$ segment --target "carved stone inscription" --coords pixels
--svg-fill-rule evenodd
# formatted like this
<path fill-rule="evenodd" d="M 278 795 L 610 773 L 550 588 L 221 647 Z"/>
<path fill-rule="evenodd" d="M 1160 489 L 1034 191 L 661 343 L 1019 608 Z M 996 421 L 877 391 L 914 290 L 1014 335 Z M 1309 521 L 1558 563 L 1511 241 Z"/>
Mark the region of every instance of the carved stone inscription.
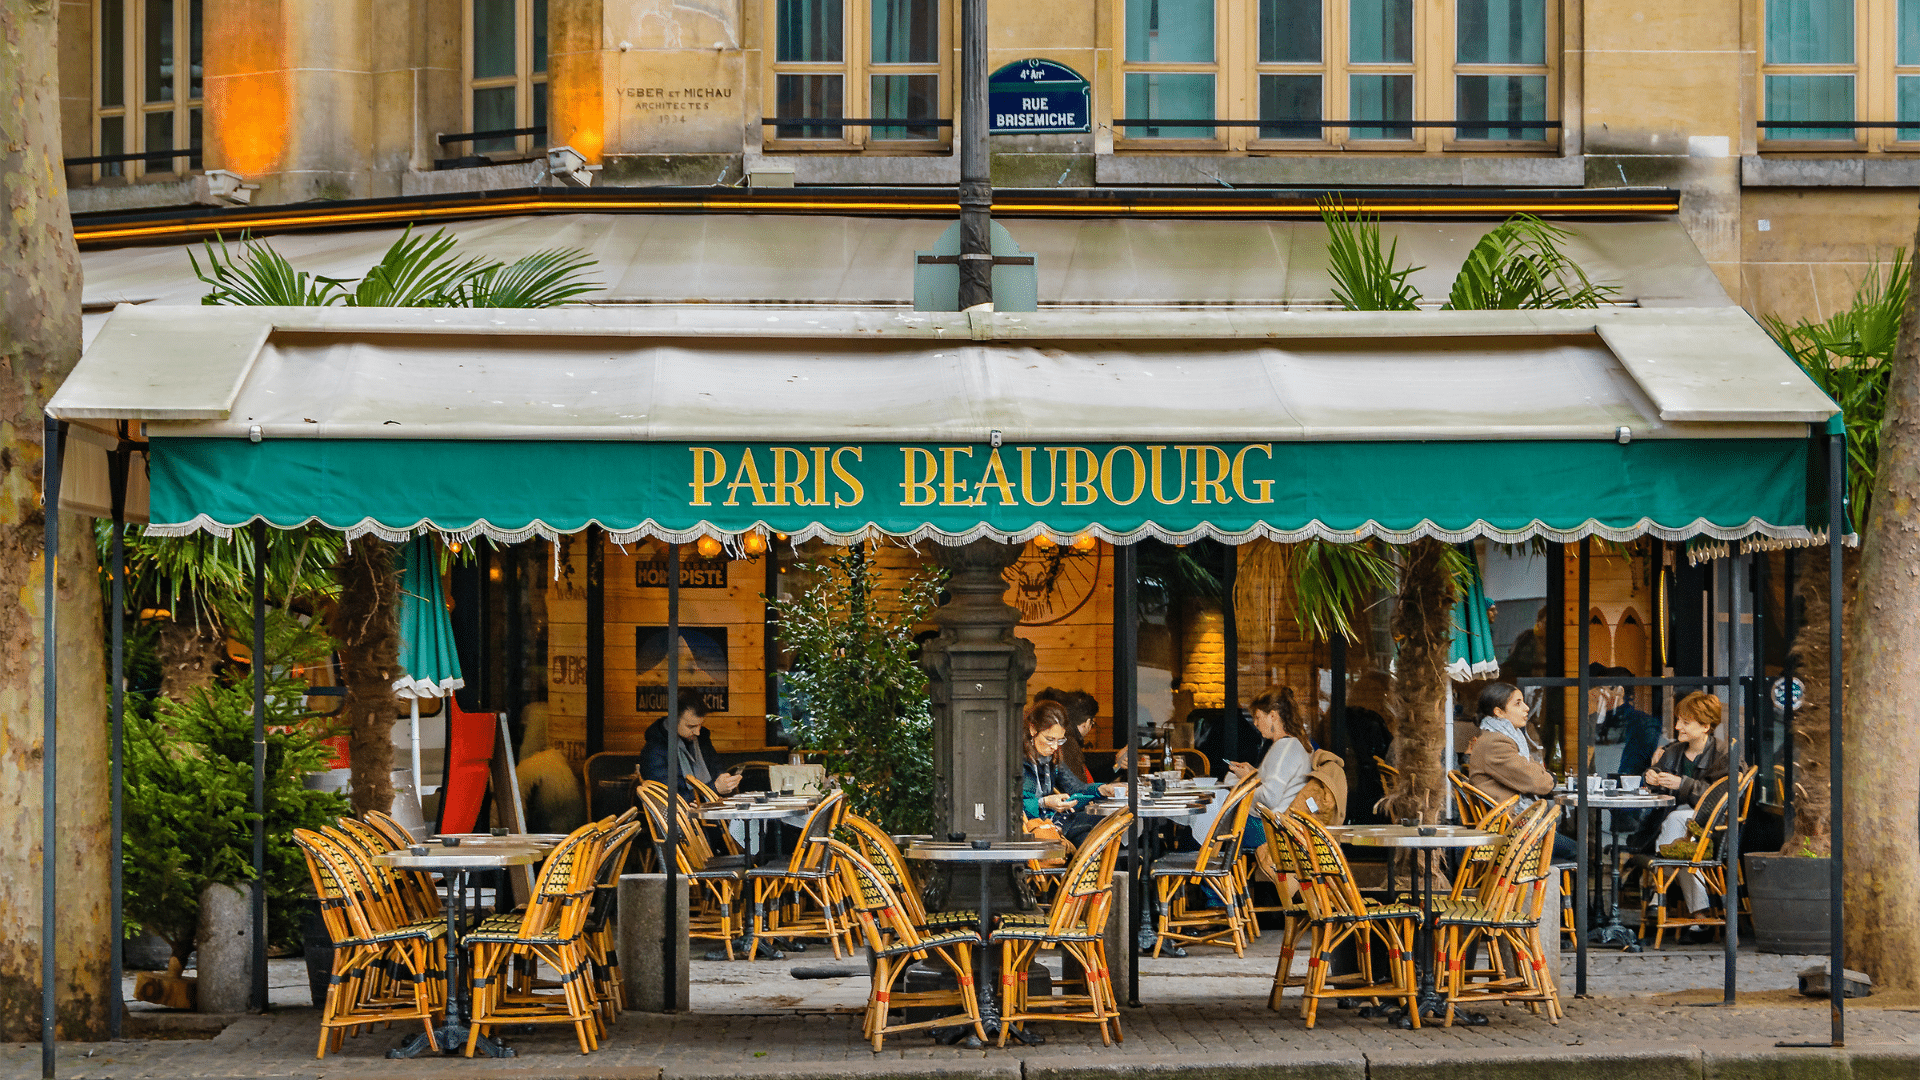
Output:
<path fill-rule="evenodd" d="M 744 103 L 740 53 L 729 51 L 661 50 L 623 57 L 617 84 L 609 89 L 617 105 L 623 150 L 640 153 L 689 153 L 734 152 L 740 150 Z"/>

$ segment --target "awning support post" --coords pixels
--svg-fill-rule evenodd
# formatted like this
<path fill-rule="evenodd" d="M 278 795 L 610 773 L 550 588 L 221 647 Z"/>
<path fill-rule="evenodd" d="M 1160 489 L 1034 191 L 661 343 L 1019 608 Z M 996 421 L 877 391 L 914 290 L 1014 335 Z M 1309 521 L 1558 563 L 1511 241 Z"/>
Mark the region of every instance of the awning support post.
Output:
<path fill-rule="evenodd" d="M 1843 587 L 1842 543 L 1845 529 L 1844 512 L 1845 488 L 1843 468 L 1846 452 L 1844 434 L 1833 434 L 1828 439 L 1828 476 L 1827 480 L 1829 579 L 1829 625 L 1830 823 L 1830 970 L 1831 1044 L 1836 1048 L 1844 1047 L 1845 1019 L 1844 853 L 1842 700 L 1843 688 L 1842 635 Z"/>
<path fill-rule="evenodd" d="M 1590 867 L 1588 858 L 1590 834 L 1588 791 L 1588 749 L 1589 745 L 1588 702 L 1590 687 L 1590 593 L 1591 537 L 1582 537 L 1578 547 L 1576 702 L 1574 706 L 1576 722 L 1576 844 L 1577 848 L 1575 913 L 1576 923 L 1576 997 L 1587 995 Z"/>
<path fill-rule="evenodd" d="M 1115 544 L 1114 650 L 1114 719 L 1125 731 L 1126 762 L 1130 771 L 1127 788 L 1128 810 L 1133 819 L 1129 827 L 1129 862 L 1133 883 L 1125 948 L 1128 954 L 1128 1005 L 1139 1008 L 1139 941 L 1148 884 L 1142 869 L 1145 835 L 1138 816 L 1139 785 L 1143 778 L 1138 759 L 1137 690 L 1137 551 L 1133 545 Z"/>
<path fill-rule="evenodd" d="M 665 730 L 667 769 L 667 849 L 663 864 L 665 879 L 662 1009 L 665 1013 L 680 1010 L 677 977 L 681 931 L 677 858 L 681 840 L 678 809 L 681 779 L 678 693 L 679 683 L 681 544 L 668 544 L 667 591 L 667 673 Z"/>
<path fill-rule="evenodd" d="M 1241 734 L 1239 676 L 1239 646 L 1237 628 L 1237 611 L 1234 594 L 1237 577 L 1238 547 L 1222 544 L 1223 556 L 1222 572 L 1220 576 L 1223 620 L 1223 702 L 1224 708 L 1223 731 L 1225 735 L 1224 751 L 1228 760 L 1241 760 Z"/>
<path fill-rule="evenodd" d="M 1738 941 L 1739 853 L 1740 815 L 1744 805 L 1740 780 L 1745 767 L 1746 745 L 1742 738 L 1744 693 L 1740 644 L 1747 555 L 1738 554 L 1723 560 L 1722 577 L 1725 586 L 1727 627 L 1725 636 L 1727 687 L 1725 727 L 1729 769 L 1725 839 L 1721 853 L 1724 864 L 1723 914 L 1725 921 L 1723 937 L 1724 965 L 1723 1004 L 1734 1005 L 1736 994 L 1736 965 Z"/>
<path fill-rule="evenodd" d="M 252 636 L 253 714 L 253 870 L 252 910 L 251 1005 L 254 1012 L 265 1012 L 268 1005 L 268 978 L 266 940 L 265 823 L 265 778 L 267 763 L 265 720 L 266 675 L 265 580 L 268 534 L 266 521 L 257 518 L 252 524 L 253 557 L 252 578 L 253 631 Z M 420 779 L 415 776 L 416 791 Z"/>
<path fill-rule="evenodd" d="M 112 499 L 110 649 L 110 808 L 110 853 L 111 895 L 109 1039 L 121 1039 L 123 1022 L 124 863 L 123 842 L 124 785 L 124 648 L 126 493 L 131 453 L 123 447 L 109 455 L 109 480 Z"/>
<path fill-rule="evenodd" d="M 56 920 L 57 814 L 58 650 L 56 610 L 59 539 L 59 500 L 67 425 L 47 415 L 43 425 L 43 514 L 44 522 L 43 585 L 43 700 L 42 913 L 41 932 L 42 1076 L 48 1080 L 55 1076 L 56 1002 L 56 948 L 54 928 Z"/>

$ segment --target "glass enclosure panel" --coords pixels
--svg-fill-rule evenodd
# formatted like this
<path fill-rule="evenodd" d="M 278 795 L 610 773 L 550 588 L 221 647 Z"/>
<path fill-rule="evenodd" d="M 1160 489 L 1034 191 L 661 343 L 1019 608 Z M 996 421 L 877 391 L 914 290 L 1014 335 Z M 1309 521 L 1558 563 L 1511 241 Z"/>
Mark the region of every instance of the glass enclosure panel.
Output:
<path fill-rule="evenodd" d="M 1125 7 L 1126 61 L 1133 62 L 1212 63 L 1215 56 L 1215 0 L 1127 0 Z"/>
<path fill-rule="evenodd" d="M 1374 121 L 1413 120 L 1413 77 L 1409 75 L 1356 75 L 1349 76 L 1350 119 Z M 1350 129 L 1352 139 L 1412 139 L 1413 129 L 1409 126 L 1355 126 Z"/>
<path fill-rule="evenodd" d="M 1901 76 L 1896 79 L 1896 120 L 1905 121 L 1909 120 L 1920 121 L 1920 76 Z M 1920 140 L 1920 127 L 1896 129 L 1896 139 L 1903 141 L 1913 141 Z"/>
<path fill-rule="evenodd" d="M 1845 121 L 1854 119 L 1854 77 L 1850 75 L 1824 75 L 1792 76 L 1770 75 L 1765 78 L 1766 116 L 1768 120 Z M 1804 127 L 1770 128 L 1764 130 L 1765 137 L 1772 140 L 1853 140 L 1856 131 L 1851 127 L 1810 124 Z"/>
<path fill-rule="evenodd" d="M 1545 64 L 1546 14 L 1545 0 L 1459 0 L 1457 12 L 1457 62 L 1464 64 Z"/>
<path fill-rule="evenodd" d="M 517 73 L 516 52 L 515 0 L 473 0 L 472 30 L 473 48 L 473 78 L 512 76 Z M 477 118 L 478 108 L 476 96 L 476 117 L 474 130 L 489 130 L 495 127 L 513 127 L 511 123 L 499 125 L 481 124 Z"/>
<path fill-rule="evenodd" d="M 1920 65 L 1920 0 L 1899 0 L 1897 30 L 1896 63 L 1903 66 Z"/>
<path fill-rule="evenodd" d="M 872 0 L 872 62 L 929 64 L 938 63 L 938 0 Z M 874 112 L 873 116 L 893 115 Z"/>
<path fill-rule="evenodd" d="M 170 110 L 148 113 L 143 116 L 144 140 L 143 152 L 169 150 L 174 147 L 174 113 Z M 158 157 L 147 159 L 144 163 L 145 171 L 152 173 L 168 173 L 176 171 L 179 163 L 177 159 Z"/>
<path fill-rule="evenodd" d="M 117 116 L 101 118 L 98 154 L 104 156 L 123 154 L 127 152 L 125 140 L 125 119 Z M 118 177 L 126 174 L 126 163 L 122 162 L 104 163 L 100 166 L 102 176 Z"/>
<path fill-rule="evenodd" d="M 872 118 L 935 118 L 938 114 L 938 75 L 877 75 L 870 78 Z M 939 138 L 939 128 L 934 125 L 913 125 L 909 126 L 875 126 L 870 130 L 873 140 L 934 139 Z"/>
<path fill-rule="evenodd" d="M 516 112 L 517 105 L 516 88 L 511 86 L 473 90 L 472 107 L 473 132 L 513 129 L 518 127 Z M 516 145 L 515 137 L 499 137 L 474 141 L 471 145 L 473 154 L 513 150 Z"/>
<path fill-rule="evenodd" d="M 844 32 L 844 0 L 778 0 L 776 11 L 777 34 L 776 60 L 786 62 L 843 62 L 845 53 Z"/>
<path fill-rule="evenodd" d="M 189 77 L 188 100 L 200 100 L 203 95 L 203 0 L 189 0 L 189 40 L 188 59 Z"/>
<path fill-rule="evenodd" d="M 1202 120 L 1215 118 L 1215 76 L 1203 73 L 1127 73 L 1125 81 L 1126 103 L 1125 109 L 1128 119 Z M 1215 130 L 1212 126 L 1132 126 L 1123 133 L 1128 138 L 1213 138 Z"/>
<path fill-rule="evenodd" d="M 1456 118 L 1463 121 L 1546 120 L 1547 82 L 1546 76 L 1508 75 L 1488 76 L 1457 76 Z M 1547 129 L 1542 126 L 1497 126 L 1488 128 L 1464 127 L 1456 130 L 1456 138 L 1463 140 L 1487 139 L 1544 141 Z"/>
<path fill-rule="evenodd" d="M 1259 19 L 1259 61 L 1263 63 L 1320 63 L 1323 59 L 1323 0 L 1260 0 Z"/>
<path fill-rule="evenodd" d="M 1766 62 L 1770 64 L 1848 64 L 1854 61 L 1854 0 L 1766 0 Z"/>
<path fill-rule="evenodd" d="M 548 69 L 549 44 L 548 39 L 548 0 L 533 0 L 531 15 L 531 42 L 532 46 L 531 69 L 533 73 L 545 73 Z"/>
<path fill-rule="evenodd" d="M 840 118 L 845 116 L 843 100 L 843 77 L 838 75 L 777 75 L 776 80 L 776 117 Z M 843 128 L 783 124 L 776 127 L 776 137 L 792 139 L 841 139 Z"/>
<path fill-rule="evenodd" d="M 104 108 L 120 106 L 125 102 L 124 84 L 125 80 L 125 0 L 102 0 L 100 11 L 100 106 Z"/>
<path fill-rule="evenodd" d="M 1323 89 L 1321 75 L 1261 75 L 1259 81 L 1260 120 L 1322 120 Z M 1258 130 L 1260 139 L 1284 139 L 1321 140 L 1323 131 L 1317 124 L 1262 124 Z"/>
<path fill-rule="evenodd" d="M 174 100 L 174 28 L 172 0 L 146 0 L 144 34 L 143 102 L 152 103 L 170 102 Z"/>
<path fill-rule="evenodd" d="M 1413 0 L 1350 0 L 1349 60 L 1354 63 L 1411 63 L 1413 58 Z"/>

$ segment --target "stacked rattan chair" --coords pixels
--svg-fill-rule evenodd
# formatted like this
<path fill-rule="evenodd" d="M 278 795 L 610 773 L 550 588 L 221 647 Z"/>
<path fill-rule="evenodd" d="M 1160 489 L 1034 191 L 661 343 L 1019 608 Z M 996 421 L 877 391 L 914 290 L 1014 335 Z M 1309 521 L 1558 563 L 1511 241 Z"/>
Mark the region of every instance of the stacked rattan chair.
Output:
<path fill-rule="evenodd" d="M 1158 899 L 1157 930 L 1153 955 L 1157 957 L 1167 943 L 1213 944 L 1231 948 L 1241 957 L 1250 938 L 1246 926 L 1248 916 L 1241 906 L 1243 887 L 1237 876 L 1242 841 L 1254 793 L 1260 782 L 1257 774 L 1240 782 L 1226 795 L 1222 808 L 1198 851 L 1169 854 L 1156 861 L 1149 872 Z M 1220 903 L 1218 907 L 1207 907 L 1195 901 L 1194 892 L 1210 891 Z"/>
<path fill-rule="evenodd" d="M 547 856 L 533 896 L 523 912 L 492 916 L 462 942 L 470 949 L 473 984 L 473 1013 L 466 1053 L 471 1058 L 481 1036 L 498 1028 L 535 1024 L 570 1024 L 583 1054 L 598 1048 L 605 1021 L 592 971 L 592 957 L 585 937 L 604 841 L 599 823 L 589 823 L 569 835 Z M 544 992 L 533 982 L 533 974 L 541 964 L 559 975 L 558 993 Z"/>
<path fill-rule="evenodd" d="M 904 1031 L 971 1024 L 976 1037 L 985 1042 L 974 976 L 974 952 L 981 942 L 975 927 L 959 927 L 925 932 L 910 919 L 907 906 L 889 884 L 883 874 L 854 848 L 825 834 L 802 841 L 819 853 L 813 863 L 837 877 L 868 948 L 873 967 L 863 1032 L 877 1054 L 882 1050 L 885 1035 Z M 955 987 L 906 992 L 896 988 L 909 968 L 916 964 L 943 967 L 951 971 Z M 959 1012 L 895 1021 L 894 1009 L 929 1009 L 958 1006 Z"/>
<path fill-rule="evenodd" d="M 808 815 L 798 842 L 784 865 L 750 868 L 745 875 L 752 888 L 753 910 L 749 956 L 759 955 L 762 940 L 773 938 L 824 938 L 837 958 L 853 949 L 851 930 L 844 908 L 847 898 L 842 895 L 840 876 L 828 861 L 828 849 L 818 841 L 836 834 L 846 814 L 844 793 L 836 790 L 817 804 Z"/>
<path fill-rule="evenodd" d="M 362 853 L 344 832 L 297 829 L 292 838 L 302 850 L 334 950 L 316 1057 L 324 1057 L 328 1049 L 340 1050 L 345 1037 L 373 1025 L 420 1019 L 432 1040 L 446 1001 L 445 923 L 437 919 L 416 920 L 407 915 L 380 880 L 368 878 Z"/>
<path fill-rule="evenodd" d="M 684 800 L 673 800 L 682 825 L 674 863 L 679 874 L 690 880 L 692 892 L 687 933 L 690 938 L 720 942 L 728 959 L 734 959 L 735 943 L 745 935 L 745 909 L 746 869 L 744 857 L 714 856 L 693 821 Z M 638 797 L 645 816 L 657 863 L 662 866 L 670 835 L 665 785 L 650 781 L 639 788 Z"/>
<path fill-rule="evenodd" d="M 1413 943 L 1421 913 L 1419 908 L 1403 903 L 1384 904 L 1364 899 L 1336 840 L 1317 820 L 1291 811 L 1277 820 L 1293 849 L 1293 862 L 1306 875 L 1303 891 L 1313 936 L 1312 953 L 1303 993 L 1302 1016 L 1309 1030 L 1314 1026 L 1320 1001 L 1345 999 L 1399 1000 L 1415 1028 L 1420 1026 L 1417 976 L 1413 956 Z M 1351 940 L 1361 970 L 1354 975 L 1334 977 L 1330 970 L 1334 950 Z M 1376 978 L 1372 960 L 1374 943 L 1384 946 L 1388 968 L 1384 978 Z M 1278 1008 L 1279 996 L 1276 988 L 1269 1005 Z"/>
<path fill-rule="evenodd" d="M 1557 1023 L 1561 1013 L 1557 987 L 1557 972 L 1548 967 L 1538 930 L 1548 887 L 1554 876 L 1550 860 L 1554 834 L 1560 811 L 1556 804 L 1544 800 L 1535 802 L 1513 820 L 1512 827 L 1474 896 L 1439 900 L 1435 918 L 1437 954 L 1445 971 L 1446 1025 L 1451 1026 L 1458 1004 L 1510 1000 L 1524 1003 L 1537 1013 L 1544 1004 L 1550 1021 Z M 1486 947 L 1489 968 L 1469 970 L 1466 966 L 1477 948 Z"/>

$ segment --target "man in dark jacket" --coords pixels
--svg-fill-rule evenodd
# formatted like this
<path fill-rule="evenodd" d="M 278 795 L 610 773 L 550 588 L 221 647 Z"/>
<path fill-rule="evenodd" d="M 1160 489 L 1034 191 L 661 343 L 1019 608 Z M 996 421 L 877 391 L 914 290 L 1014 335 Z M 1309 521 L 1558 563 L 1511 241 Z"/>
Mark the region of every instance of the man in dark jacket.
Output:
<path fill-rule="evenodd" d="M 684 781 L 687 776 L 698 779 L 722 795 L 730 795 L 738 789 L 742 778 L 737 774 L 723 771 L 711 740 L 702 723 L 708 711 L 698 691 L 689 688 L 679 690 L 675 743 L 680 753 L 681 794 L 689 798 L 696 797 L 696 792 Z M 668 772 L 668 717 L 663 718 L 647 728 L 640 768 L 644 779 L 666 784 Z"/>

